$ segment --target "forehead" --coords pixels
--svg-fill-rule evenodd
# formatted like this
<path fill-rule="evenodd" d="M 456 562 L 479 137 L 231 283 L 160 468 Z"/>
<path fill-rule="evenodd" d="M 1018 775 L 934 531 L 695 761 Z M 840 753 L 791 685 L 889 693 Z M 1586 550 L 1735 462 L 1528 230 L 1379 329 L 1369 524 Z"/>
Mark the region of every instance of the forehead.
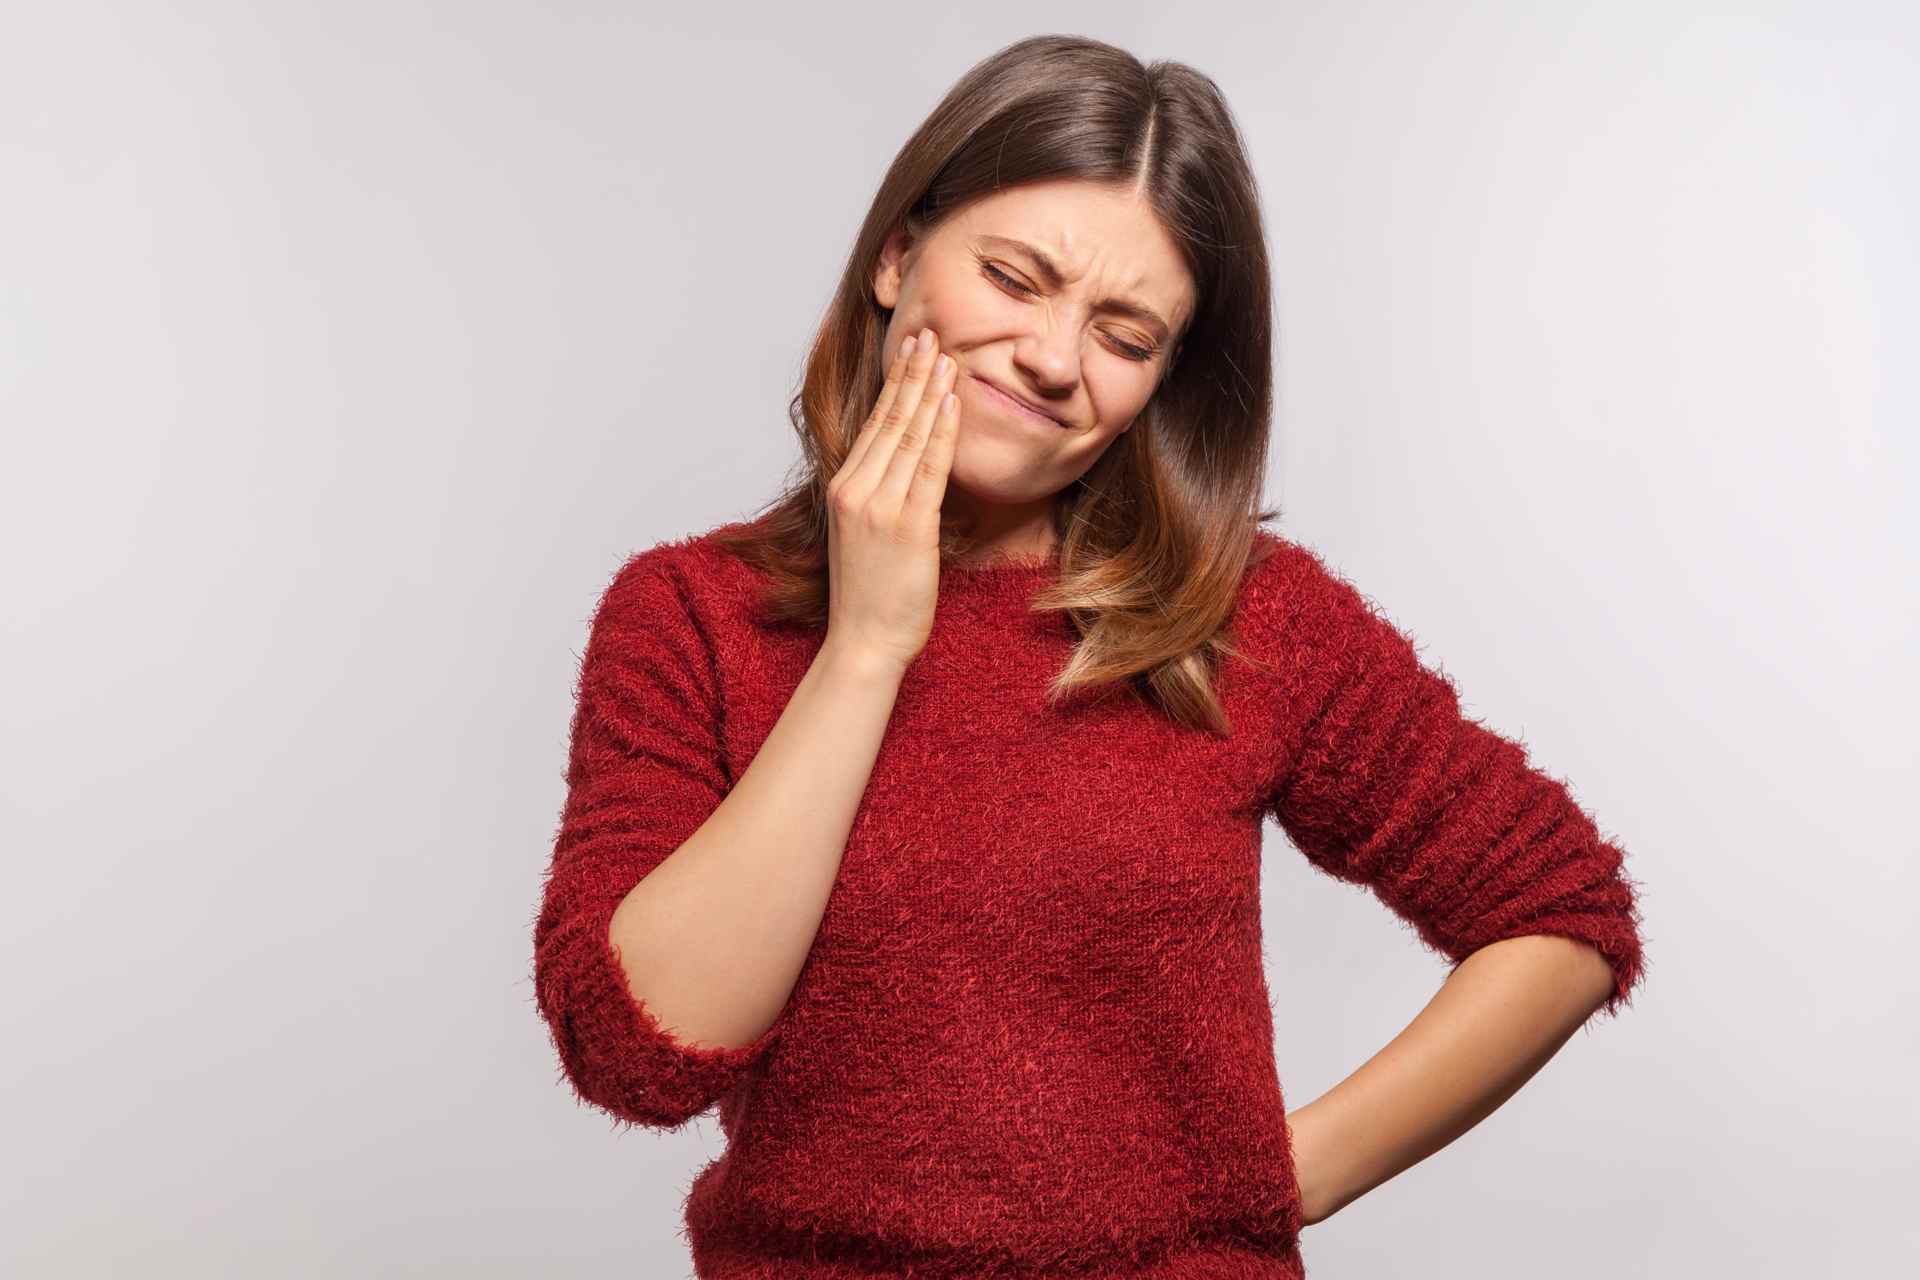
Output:
<path fill-rule="evenodd" d="M 1179 248 L 1145 197 L 1129 190 L 1086 181 L 1069 180 L 1029 184 L 981 196 L 955 213 L 940 230 L 961 243 L 996 237 L 996 249 L 1009 239 L 1034 245 L 1060 265 L 1070 281 L 1095 275 L 1103 288 L 1137 296 L 1179 325 L 1190 311 L 1192 281 Z"/>

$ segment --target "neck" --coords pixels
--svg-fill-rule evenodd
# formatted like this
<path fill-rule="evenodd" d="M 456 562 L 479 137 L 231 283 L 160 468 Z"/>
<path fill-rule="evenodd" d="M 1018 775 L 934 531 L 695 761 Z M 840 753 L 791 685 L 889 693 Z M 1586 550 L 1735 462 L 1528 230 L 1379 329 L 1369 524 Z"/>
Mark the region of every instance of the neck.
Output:
<path fill-rule="evenodd" d="M 973 538 L 973 547 L 956 563 L 973 566 L 1012 562 L 1047 561 L 1059 553 L 1059 538 L 1055 529 L 1052 498 L 1031 505 L 977 504 L 958 491 L 950 490 L 943 511 L 954 527 Z"/>

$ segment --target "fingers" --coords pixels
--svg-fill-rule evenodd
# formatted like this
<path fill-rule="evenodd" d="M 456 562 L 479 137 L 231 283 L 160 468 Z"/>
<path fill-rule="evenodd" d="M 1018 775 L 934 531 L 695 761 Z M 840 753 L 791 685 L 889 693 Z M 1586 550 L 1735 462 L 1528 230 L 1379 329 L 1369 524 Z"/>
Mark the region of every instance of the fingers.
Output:
<path fill-rule="evenodd" d="M 863 424 L 841 468 L 841 472 L 850 472 L 859 465 L 880 425 L 886 418 L 904 380 L 910 357 L 917 348 L 916 338 L 910 335 L 897 350 L 889 363 L 886 378 L 876 403 Z"/>
<path fill-rule="evenodd" d="M 937 452 L 929 457 L 937 440 L 944 438 L 945 457 L 950 461 L 958 416 L 957 397 L 951 391 L 957 380 L 957 363 L 942 355 L 943 367 L 936 363 L 936 370 L 914 415 L 900 431 L 875 498 L 885 507 L 904 512 L 914 489 L 931 490 L 933 507 L 936 513 L 945 490 L 946 468 Z M 921 498 L 924 515 L 925 497 Z"/>
<path fill-rule="evenodd" d="M 883 439 L 890 434 L 895 436 L 912 421 L 926 394 L 929 382 L 935 375 L 934 367 L 938 357 L 938 342 L 931 330 L 923 328 L 918 335 L 914 352 L 909 359 L 905 375 L 894 398 L 881 418 L 879 432 Z"/>
<path fill-rule="evenodd" d="M 948 480 L 956 450 L 961 416 L 957 394 L 950 391 L 942 397 L 924 447 L 920 452 L 903 504 L 903 517 L 926 521 L 937 531 Z"/>
<path fill-rule="evenodd" d="M 895 382 L 893 394 L 876 407 L 836 480 L 860 498 L 868 497 L 880 488 L 899 443 L 917 423 L 922 440 L 930 423 L 930 413 L 953 376 L 953 362 L 948 358 L 945 373 L 935 373 L 938 342 L 930 329 L 921 330 Z M 930 382 L 939 384 L 931 399 L 927 396 Z M 929 410 L 926 423 L 920 421 L 923 409 Z"/>

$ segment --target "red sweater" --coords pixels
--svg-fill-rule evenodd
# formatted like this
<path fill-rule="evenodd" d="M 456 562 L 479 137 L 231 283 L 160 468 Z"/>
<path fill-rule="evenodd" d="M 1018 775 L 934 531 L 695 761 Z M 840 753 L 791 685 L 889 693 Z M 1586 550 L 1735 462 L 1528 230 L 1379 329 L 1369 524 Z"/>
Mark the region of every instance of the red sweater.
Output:
<path fill-rule="evenodd" d="M 1064 616 L 1025 607 L 1057 564 L 945 570 L 930 643 L 907 671 L 809 958 L 779 1019 L 751 1046 L 679 1043 L 630 994 L 608 935 L 611 915 L 628 890 L 702 824 L 755 755 L 817 651 L 825 632 L 751 621 L 755 572 L 699 534 L 632 555 L 600 598 L 581 665 L 563 812 L 534 935 L 536 997 L 567 1079 L 581 1098 L 624 1122 L 671 1130 L 717 1103 L 727 1150 L 694 1178 L 682 1207 L 697 1275 L 717 1280 L 1096 1277 L 1159 1280 L 1302 1277 L 1298 1199 L 1263 965 L 1260 888 L 1263 818 L 1273 817 L 1315 867 L 1366 888 L 1449 962 L 1505 937 L 1558 933 L 1591 943 L 1612 963 L 1617 986 L 1599 1013 L 1617 1013 L 1642 973 L 1639 914 L 1620 851 L 1520 746 L 1461 714 L 1453 683 L 1313 552 L 1261 529 L 1270 556 L 1247 571 L 1232 626 L 1249 659 L 1227 663 L 1217 685 L 1234 729 L 1228 738 L 1176 725 L 1133 696 L 1083 696 L 1050 710 L 1044 688 L 1071 649 Z"/>

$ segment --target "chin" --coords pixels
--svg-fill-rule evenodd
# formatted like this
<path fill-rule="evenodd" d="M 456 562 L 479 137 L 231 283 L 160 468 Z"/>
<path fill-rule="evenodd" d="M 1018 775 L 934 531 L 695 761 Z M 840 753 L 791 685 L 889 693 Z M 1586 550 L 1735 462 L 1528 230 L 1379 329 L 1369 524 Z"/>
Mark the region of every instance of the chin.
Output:
<path fill-rule="evenodd" d="M 948 489 L 961 491 L 979 502 L 1009 505 L 1029 503 L 1046 498 L 1057 492 L 1063 486 L 1053 482 L 1038 460 L 1028 457 L 1008 456 L 998 451 L 988 458 L 971 458 L 963 445 L 957 452 L 948 477 Z"/>

